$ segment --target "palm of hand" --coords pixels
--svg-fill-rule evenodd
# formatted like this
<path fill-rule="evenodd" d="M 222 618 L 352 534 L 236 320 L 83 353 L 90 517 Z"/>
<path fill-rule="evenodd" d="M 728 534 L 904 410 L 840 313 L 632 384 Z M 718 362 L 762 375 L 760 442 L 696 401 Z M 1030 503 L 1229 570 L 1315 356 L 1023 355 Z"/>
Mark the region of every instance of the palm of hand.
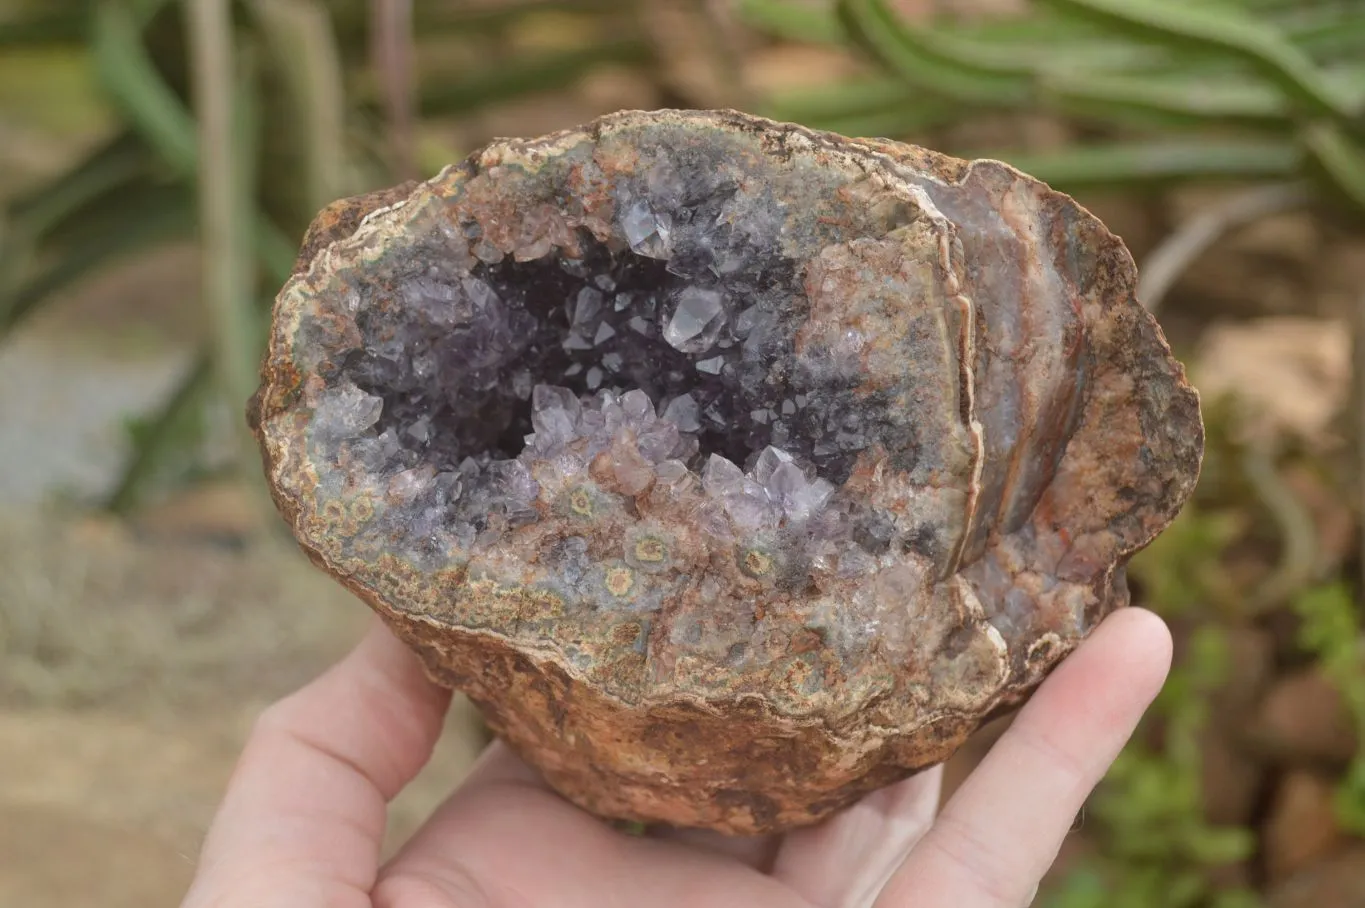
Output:
<path fill-rule="evenodd" d="M 410 908 L 588 908 L 611 906 L 802 908 L 889 908 L 945 906 L 1012 908 L 1028 903 L 1085 798 L 1112 761 L 1162 683 L 1170 662 L 1170 638 L 1163 624 L 1148 612 L 1127 608 L 1108 619 L 1047 681 L 983 762 L 936 817 L 941 773 L 935 769 L 873 794 L 824 823 L 779 837 L 737 840 L 695 831 L 652 831 L 642 838 L 623 834 L 561 799 L 500 743 L 489 748 L 471 774 L 398 854 L 380 866 L 385 805 L 425 764 L 437 737 L 449 696 L 427 681 L 414 659 L 384 628 L 376 628 L 350 656 L 312 684 L 267 710 L 254 731 L 205 844 L 199 872 L 183 908 L 233 905 Z"/>
<path fill-rule="evenodd" d="M 739 905 L 778 908 L 869 905 L 907 845 L 922 835 L 932 821 L 938 798 L 941 771 L 935 770 L 874 794 L 822 826 L 777 837 L 731 838 L 697 831 L 653 831 L 642 837 L 625 835 L 582 812 L 547 789 L 533 771 L 495 744 L 463 789 L 449 800 L 388 867 L 375 903 L 398 908 L 433 905 L 484 906 L 591 906 L 614 905 L 686 906 Z"/>

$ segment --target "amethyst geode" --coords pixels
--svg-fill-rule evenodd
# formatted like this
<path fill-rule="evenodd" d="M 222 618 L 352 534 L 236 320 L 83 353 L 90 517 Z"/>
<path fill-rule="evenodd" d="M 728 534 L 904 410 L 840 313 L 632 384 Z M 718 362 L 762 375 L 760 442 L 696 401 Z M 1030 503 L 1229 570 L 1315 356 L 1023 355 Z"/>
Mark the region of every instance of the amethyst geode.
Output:
<path fill-rule="evenodd" d="M 429 181 L 337 203 L 319 216 L 279 301 L 253 418 L 276 501 L 311 558 L 381 613 L 441 683 L 466 691 L 496 730 L 569 799 L 604 816 L 758 833 L 813 822 L 869 791 L 946 758 L 984 718 L 1021 701 L 1105 614 L 1128 602 L 1124 563 L 1171 521 L 1195 485 L 1203 441 L 1197 401 L 1154 321 L 1133 298 L 1134 264 L 1119 240 L 1072 200 L 998 162 L 966 162 L 883 140 L 852 140 L 729 112 L 626 112 L 538 140 L 497 142 Z"/>

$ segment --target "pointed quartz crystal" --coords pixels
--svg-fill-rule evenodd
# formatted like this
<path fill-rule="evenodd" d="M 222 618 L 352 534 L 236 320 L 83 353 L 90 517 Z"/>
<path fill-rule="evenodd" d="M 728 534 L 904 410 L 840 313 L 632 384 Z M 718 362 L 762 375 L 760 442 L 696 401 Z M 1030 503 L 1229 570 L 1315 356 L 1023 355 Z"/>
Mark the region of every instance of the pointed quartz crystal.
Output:
<path fill-rule="evenodd" d="M 725 316 L 724 298 L 719 291 L 692 286 L 684 289 L 676 297 L 674 310 L 663 330 L 664 341 L 683 353 L 700 353 L 709 350 L 715 343 L 724 324 Z"/>
<path fill-rule="evenodd" d="M 668 216 L 656 214 L 647 201 L 638 200 L 628 208 L 621 221 L 621 226 L 631 250 L 640 255 L 657 259 L 668 259 L 672 252 L 670 222 Z"/>

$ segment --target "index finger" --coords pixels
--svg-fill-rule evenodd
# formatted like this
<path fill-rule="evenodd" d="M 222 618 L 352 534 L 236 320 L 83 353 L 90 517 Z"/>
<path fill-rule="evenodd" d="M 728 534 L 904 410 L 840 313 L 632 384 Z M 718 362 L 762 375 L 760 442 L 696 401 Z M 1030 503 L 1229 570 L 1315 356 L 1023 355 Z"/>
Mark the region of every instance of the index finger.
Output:
<path fill-rule="evenodd" d="M 349 655 L 307 686 L 266 709 L 255 724 L 204 844 L 198 873 L 183 908 L 227 904 L 249 904 L 263 908 L 317 904 L 369 907 L 385 825 L 386 805 L 425 765 L 439 735 L 451 694 L 427 679 L 416 656 L 376 619 L 375 626 Z"/>

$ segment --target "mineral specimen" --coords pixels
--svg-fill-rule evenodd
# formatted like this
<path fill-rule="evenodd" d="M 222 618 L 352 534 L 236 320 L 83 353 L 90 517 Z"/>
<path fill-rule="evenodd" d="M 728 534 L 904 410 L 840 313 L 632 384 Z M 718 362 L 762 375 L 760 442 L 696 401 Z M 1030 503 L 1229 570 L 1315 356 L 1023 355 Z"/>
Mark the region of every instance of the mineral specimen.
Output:
<path fill-rule="evenodd" d="M 752 834 L 812 823 L 876 788 L 943 760 L 986 718 L 1021 701 L 1103 616 L 1129 600 L 1123 565 L 1171 521 L 1195 484 L 1203 442 L 1197 401 L 1154 321 L 1133 298 L 1134 265 L 1120 241 L 1070 199 L 996 161 L 967 162 L 884 140 L 853 140 L 729 112 L 626 112 L 538 140 L 496 142 L 429 181 L 338 203 L 320 215 L 274 311 L 273 333 L 251 414 L 276 502 L 311 558 L 380 612 L 440 682 L 467 692 L 495 729 L 569 799 L 600 815 Z"/>

